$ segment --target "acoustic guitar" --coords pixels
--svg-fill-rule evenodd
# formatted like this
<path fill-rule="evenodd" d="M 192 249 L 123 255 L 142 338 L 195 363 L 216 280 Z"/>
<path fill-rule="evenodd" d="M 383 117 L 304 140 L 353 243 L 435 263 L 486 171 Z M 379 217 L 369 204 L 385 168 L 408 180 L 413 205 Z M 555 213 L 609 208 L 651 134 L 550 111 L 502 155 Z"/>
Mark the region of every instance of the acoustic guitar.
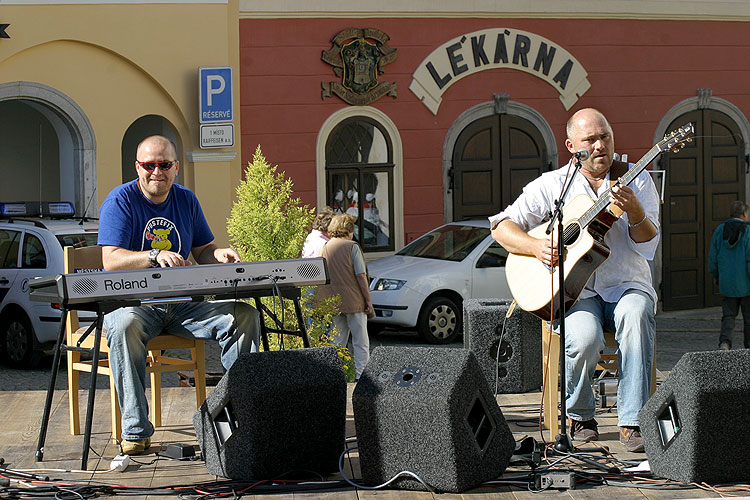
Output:
<path fill-rule="evenodd" d="M 661 141 L 652 147 L 634 166 L 629 169 L 604 193 L 595 201 L 586 195 L 579 195 L 566 204 L 563 222 L 563 239 L 566 249 L 563 258 L 566 312 L 571 308 L 595 271 L 610 256 L 610 250 L 604 242 L 605 235 L 623 212 L 609 202 L 610 189 L 616 185 L 628 185 L 643 171 L 652 160 L 660 154 L 669 151 L 675 152 L 692 139 L 694 128 L 691 122 L 669 134 Z M 547 321 L 560 316 L 558 265 L 550 266 L 543 263 L 534 256 L 510 253 L 506 263 L 506 277 L 512 295 L 521 308 Z M 545 232 L 548 223 L 544 223 L 528 231 L 529 236 L 537 238 L 550 238 Z"/>

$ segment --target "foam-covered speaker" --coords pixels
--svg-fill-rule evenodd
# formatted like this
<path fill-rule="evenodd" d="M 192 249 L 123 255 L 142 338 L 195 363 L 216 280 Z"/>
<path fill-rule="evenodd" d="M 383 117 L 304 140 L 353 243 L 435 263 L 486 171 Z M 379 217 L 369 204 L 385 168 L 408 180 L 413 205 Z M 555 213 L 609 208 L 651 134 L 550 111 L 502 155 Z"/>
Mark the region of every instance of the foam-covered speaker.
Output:
<path fill-rule="evenodd" d="M 505 318 L 512 300 L 501 299 L 481 298 L 464 300 L 464 346 L 474 352 L 492 391 L 497 386 L 497 393 L 520 393 L 539 389 L 543 382 L 541 347 L 541 320 L 516 306 L 509 318 Z"/>
<path fill-rule="evenodd" d="M 671 371 L 666 381 L 659 387 L 639 413 L 639 422 L 652 472 L 657 476 L 687 483 L 694 482 L 718 483 L 750 480 L 750 462 L 744 459 L 743 445 L 750 441 L 750 427 L 747 423 L 750 412 L 750 349 L 728 351 L 691 352 L 684 354 Z"/>
<path fill-rule="evenodd" d="M 227 372 L 194 415 L 193 422 L 197 438 L 204 455 L 208 471 L 212 474 L 234 479 L 271 479 L 293 471 L 305 470 L 325 473 L 338 470 L 338 459 L 345 446 L 346 381 L 335 347 L 325 347 L 242 354 Z"/>
<path fill-rule="evenodd" d="M 421 348 L 377 347 L 372 353 L 369 361 L 353 393 L 353 405 L 362 480 L 369 485 L 383 484 L 401 471 L 410 470 L 435 489 L 448 492 L 460 492 L 477 486 L 502 474 L 512 456 L 515 443 L 511 432 L 479 366 L 473 353 L 465 349 L 447 348 Z M 391 483 L 392 487 L 407 489 L 424 489 L 419 482 L 406 476 Z"/>

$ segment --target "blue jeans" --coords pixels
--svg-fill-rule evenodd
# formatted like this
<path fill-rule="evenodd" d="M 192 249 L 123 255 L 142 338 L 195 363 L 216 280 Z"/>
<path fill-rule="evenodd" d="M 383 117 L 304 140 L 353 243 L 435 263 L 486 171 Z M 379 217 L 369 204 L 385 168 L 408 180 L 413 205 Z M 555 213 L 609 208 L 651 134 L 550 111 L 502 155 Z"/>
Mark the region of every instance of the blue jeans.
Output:
<path fill-rule="evenodd" d="M 739 310 L 741 309 L 743 320 L 743 339 L 745 348 L 750 348 L 750 297 L 722 297 L 722 316 L 719 343 L 726 342 L 732 347 L 732 335 Z"/>
<path fill-rule="evenodd" d="M 153 436 L 154 429 L 148 418 L 148 403 L 145 395 L 147 342 L 163 332 L 183 337 L 205 340 L 217 339 L 221 347 L 221 360 L 224 367 L 228 369 L 242 352 L 258 352 L 260 326 L 258 310 L 243 302 L 228 301 L 211 303 L 203 302 L 120 308 L 106 315 L 104 321 L 110 353 L 109 358 L 122 414 L 122 439 L 133 440 Z"/>
<path fill-rule="evenodd" d="M 652 298 L 646 293 L 639 290 L 628 289 L 616 304 L 605 302 L 598 296 L 579 300 L 566 316 L 566 337 L 565 342 L 566 364 L 566 400 L 568 416 L 575 420 L 585 421 L 595 417 L 595 397 L 591 387 L 597 363 L 605 346 L 603 330 L 614 331 L 619 346 L 618 357 L 620 369 L 617 404 L 619 426 L 638 426 L 638 412 L 649 399 L 654 346 L 655 327 L 654 306 Z"/>

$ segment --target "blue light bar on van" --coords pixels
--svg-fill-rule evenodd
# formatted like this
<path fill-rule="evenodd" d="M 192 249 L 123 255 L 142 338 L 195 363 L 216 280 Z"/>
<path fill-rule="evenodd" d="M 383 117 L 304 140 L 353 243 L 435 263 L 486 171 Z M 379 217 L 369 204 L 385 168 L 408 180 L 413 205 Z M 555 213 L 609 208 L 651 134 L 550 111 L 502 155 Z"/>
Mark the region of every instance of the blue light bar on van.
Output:
<path fill-rule="evenodd" d="M 57 202 L 42 202 L 42 215 L 56 217 L 73 216 L 75 212 L 74 205 L 70 202 L 61 201 Z"/>
<path fill-rule="evenodd" d="M 18 215 L 22 216 L 27 214 L 26 208 L 26 204 L 23 202 L 10 202 L 12 203 L 4 202 L 0 202 L 0 215 Z"/>
<path fill-rule="evenodd" d="M 29 217 L 39 216 L 56 217 L 69 217 L 75 214 L 73 203 L 64 201 L 54 202 L 44 202 L 28 201 L 26 202 L 0 202 L 0 215 L 4 216 Z"/>

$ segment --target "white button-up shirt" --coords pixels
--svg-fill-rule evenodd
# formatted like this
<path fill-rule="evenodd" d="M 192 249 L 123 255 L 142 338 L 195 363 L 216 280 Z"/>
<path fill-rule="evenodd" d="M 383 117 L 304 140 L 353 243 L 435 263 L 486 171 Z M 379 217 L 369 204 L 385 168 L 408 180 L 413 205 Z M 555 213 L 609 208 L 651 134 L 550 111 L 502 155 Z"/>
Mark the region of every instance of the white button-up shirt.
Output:
<path fill-rule="evenodd" d="M 640 243 L 633 241 L 629 234 L 627 212 L 623 214 L 606 234 L 603 242 L 612 250 L 609 258 L 595 271 L 581 294 L 580 299 L 598 295 L 607 302 L 617 302 L 627 289 L 642 290 L 651 296 L 656 307 L 657 295 L 652 283 L 652 278 L 648 260 L 653 259 L 659 240 L 659 197 L 650 175 L 644 169 L 630 185 L 645 211 L 646 215 L 657 229 L 657 235 L 648 241 Z M 519 225 L 525 232 L 547 221 L 555 208 L 554 202 L 562 195 L 562 189 L 568 173 L 573 174 L 573 165 L 572 160 L 568 165 L 544 174 L 527 185 L 517 200 L 500 213 L 489 218 L 492 228 L 505 219 L 510 219 Z M 581 195 L 586 195 L 595 201 L 610 188 L 609 172 L 597 192 L 593 190 L 586 178 L 579 172 L 574 179 L 573 184 L 565 200 L 567 206 L 574 197 Z M 566 220 L 582 214 L 572 214 L 564 211 L 564 215 Z"/>

